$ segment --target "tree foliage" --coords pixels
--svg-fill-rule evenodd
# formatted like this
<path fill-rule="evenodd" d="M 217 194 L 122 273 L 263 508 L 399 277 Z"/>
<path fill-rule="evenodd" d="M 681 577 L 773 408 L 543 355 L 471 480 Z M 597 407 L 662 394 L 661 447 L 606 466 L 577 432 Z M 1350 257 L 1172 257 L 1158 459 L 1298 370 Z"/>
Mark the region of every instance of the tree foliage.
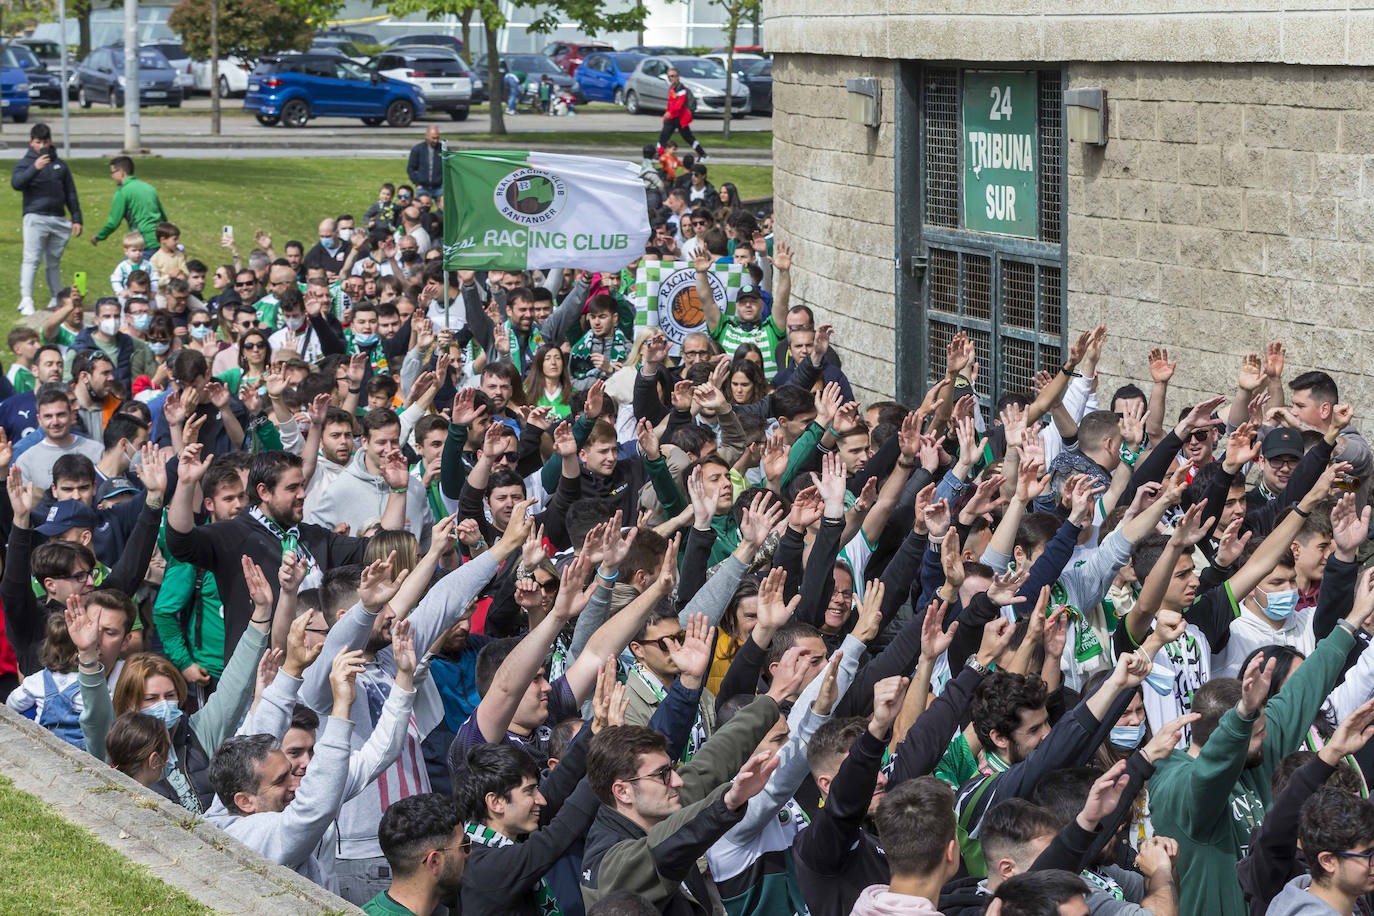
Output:
<path fill-rule="evenodd" d="M 304 51 L 311 45 L 313 29 L 308 17 L 296 6 L 289 7 L 274 0 L 219 0 L 218 50 L 221 57 L 238 57 L 251 64 L 264 56 L 291 50 Z M 182 36 L 183 47 L 192 58 L 202 60 L 210 58 L 210 34 L 211 0 L 183 0 L 169 16 L 168 26 Z"/>

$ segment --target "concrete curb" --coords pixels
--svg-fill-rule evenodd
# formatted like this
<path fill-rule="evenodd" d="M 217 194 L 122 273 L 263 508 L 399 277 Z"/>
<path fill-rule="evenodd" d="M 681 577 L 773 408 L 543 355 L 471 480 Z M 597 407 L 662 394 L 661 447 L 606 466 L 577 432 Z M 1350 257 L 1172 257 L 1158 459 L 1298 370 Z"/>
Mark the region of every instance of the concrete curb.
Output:
<path fill-rule="evenodd" d="M 230 916 L 305 914 L 316 916 L 362 912 L 357 908 L 291 870 L 271 862 L 238 841 L 7 708 L 0 706 L 0 770 L 20 789 L 55 807 L 66 819 L 90 830 L 100 841 L 210 908 Z"/>

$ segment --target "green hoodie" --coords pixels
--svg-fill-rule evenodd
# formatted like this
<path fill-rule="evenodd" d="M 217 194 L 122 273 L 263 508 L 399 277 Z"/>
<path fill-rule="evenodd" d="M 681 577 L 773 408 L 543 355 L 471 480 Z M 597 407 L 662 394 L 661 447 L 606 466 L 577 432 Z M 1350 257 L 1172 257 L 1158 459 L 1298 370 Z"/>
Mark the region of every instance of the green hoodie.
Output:
<path fill-rule="evenodd" d="M 1238 861 L 1247 853 L 1251 829 L 1261 823 L 1272 802 L 1270 782 L 1275 765 L 1287 754 L 1299 749 L 1304 736 L 1339 674 L 1355 639 L 1345 628 L 1337 626 L 1285 682 L 1281 690 L 1265 706 L 1266 736 L 1262 742 L 1263 760 L 1253 768 L 1245 765 L 1253 721 L 1244 721 L 1236 709 L 1227 710 L 1196 758 L 1179 749 L 1160 761 L 1149 786 L 1150 812 L 1155 835 L 1174 838 L 1179 846 L 1180 916 L 1247 916 L 1247 907 L 1235 873 Z"/>
<path fill-rule="evenodd" d="M 155 230 L 158 223 L 168 221 L 156 191 L 151 185 L 129 175 L 117 189 L 112 201 L 109 219 L 96 235 L 95 240 L 100 241 L 110 236 L 118 227 L 121 221 L 127 220 L 130 230 L 143 234 L 147 250 L 154 251 L 158 246 Z"/>

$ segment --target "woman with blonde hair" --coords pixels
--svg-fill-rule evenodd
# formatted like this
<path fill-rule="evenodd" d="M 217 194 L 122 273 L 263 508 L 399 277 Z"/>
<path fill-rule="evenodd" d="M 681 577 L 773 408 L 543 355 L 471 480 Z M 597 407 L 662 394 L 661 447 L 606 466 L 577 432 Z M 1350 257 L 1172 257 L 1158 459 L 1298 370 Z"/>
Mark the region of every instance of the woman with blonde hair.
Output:
<path fill-rule="evenodd" d="M 243 573 L 254 605 L 249 624 L 225 667 L 214 695 L 197 711 L 186 717 L 187 685 L 179 670 L 167 658 L 146 652 L 127 658 L 111 699 L 97 654 L 100 625 L 100 610 L 89 598 L 85 607 L 69 605 L 66 612 L 67 626 L 78 652 L 81 695 L 88 714 L 82 717 L 81 726 L 88 752 L 102 760 L 107 759 L 106 738 L 116 716 L 139 711 L 161 720 L 170 735 L 170 759 L 162 777 L 149 787 L 195 813 L 205 813 L 213 802 L 215 794 L 209 780 L 209 762 L 221 744 L 235 732 L 253 697 L 257 668 L 268 645 L 273 615 L 272 592 L 260 568 L 247 557 L 242 558 Z"/>
<path fill-rule="evenodd" d="M 394 551 L 396 555 L 394 564 L 393 575 L 398 575 L 401 570 L 414 571 L 419 561 L 418 544 L 414 535 L 406 530 L 399 530 L 382 529 L 373 535 L 366 548 L 363 560 L 365 566 L 386 558 Z"/>

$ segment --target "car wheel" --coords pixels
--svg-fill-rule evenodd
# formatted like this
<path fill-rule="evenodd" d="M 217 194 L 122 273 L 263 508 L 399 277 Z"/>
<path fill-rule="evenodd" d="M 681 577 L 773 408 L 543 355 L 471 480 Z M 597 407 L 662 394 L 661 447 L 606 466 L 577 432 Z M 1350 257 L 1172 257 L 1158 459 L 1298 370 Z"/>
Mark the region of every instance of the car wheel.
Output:
<path fill-rule="evenodd" d="M 613 100 L 614 104 L 623 106 L 625 103 L 625 95 L 623 89 L 619 87 L 617 87 L 614 92 Z"/>
<path fill-rule="evenodd" d="M 414 119 L 415 113 L 414 105 L 407 100 L 397 99 L 387 106 L 385 120 L 389 126 L 403 128 L 409 126 Z"/>
<path fill-rule="evenodd" d="M 366 117 L 361 119 L 366 126 L 373 127 L 379 126 L 384 122 L 384 118 L 378 117 Z"/>
<path fill-rule="evenodd" d="M 451 119 L 455 121 L 467 121 L 469 114 L 469 108 L 464 108 L 462 109 L 454 109 L 449 112 Z"/>
<path fill-rule="evenodd" d="M 280 116 L 281 122 L 285 127 L 298 128 L 303 127 L 309 118 L 309 106 L 301 99 L 291 99 L 283 105 Z"/>
<path fill-rule="evenodd" d="M 80 106 L 84 109 L 89 109 L 92 104 L 91 100 L 84 86 L 78 86 L 78 99 Z"/>
<path fill-rule="evenodd" d="M 625 105 L 627 113 L 632 114 L 640 114 L 640 108 L 639 99 L 637 93 L 632 90 L 628 92 L 625 101 Z"/>
<path fill-rule="evenodd" d="M 260 113 L 256 115 L 257 122 L 265 126 L 274 126 L 279 123 L 279 117 L 272 115 L 265 115 Z"/>
<path fill-rule="evenodd" d="M 228 98 L 230 94 L 229 84 L 226 76 L 221 75 L 218 81 L 220 98 Z"/>
<path fill-rule="evenodd" d="M 28 112 L 24 112 L 23 114 L 17 114 L 13 116 L 14 123 L 22 124 L 26 122 L 28 118 Z"/>
<path fill-rule="evenodd" d="M 124 97 L 122 93 L 111 92 L 109 95 L 109 101 L 112 107 L 120 108 L 124 107 Z"/>

